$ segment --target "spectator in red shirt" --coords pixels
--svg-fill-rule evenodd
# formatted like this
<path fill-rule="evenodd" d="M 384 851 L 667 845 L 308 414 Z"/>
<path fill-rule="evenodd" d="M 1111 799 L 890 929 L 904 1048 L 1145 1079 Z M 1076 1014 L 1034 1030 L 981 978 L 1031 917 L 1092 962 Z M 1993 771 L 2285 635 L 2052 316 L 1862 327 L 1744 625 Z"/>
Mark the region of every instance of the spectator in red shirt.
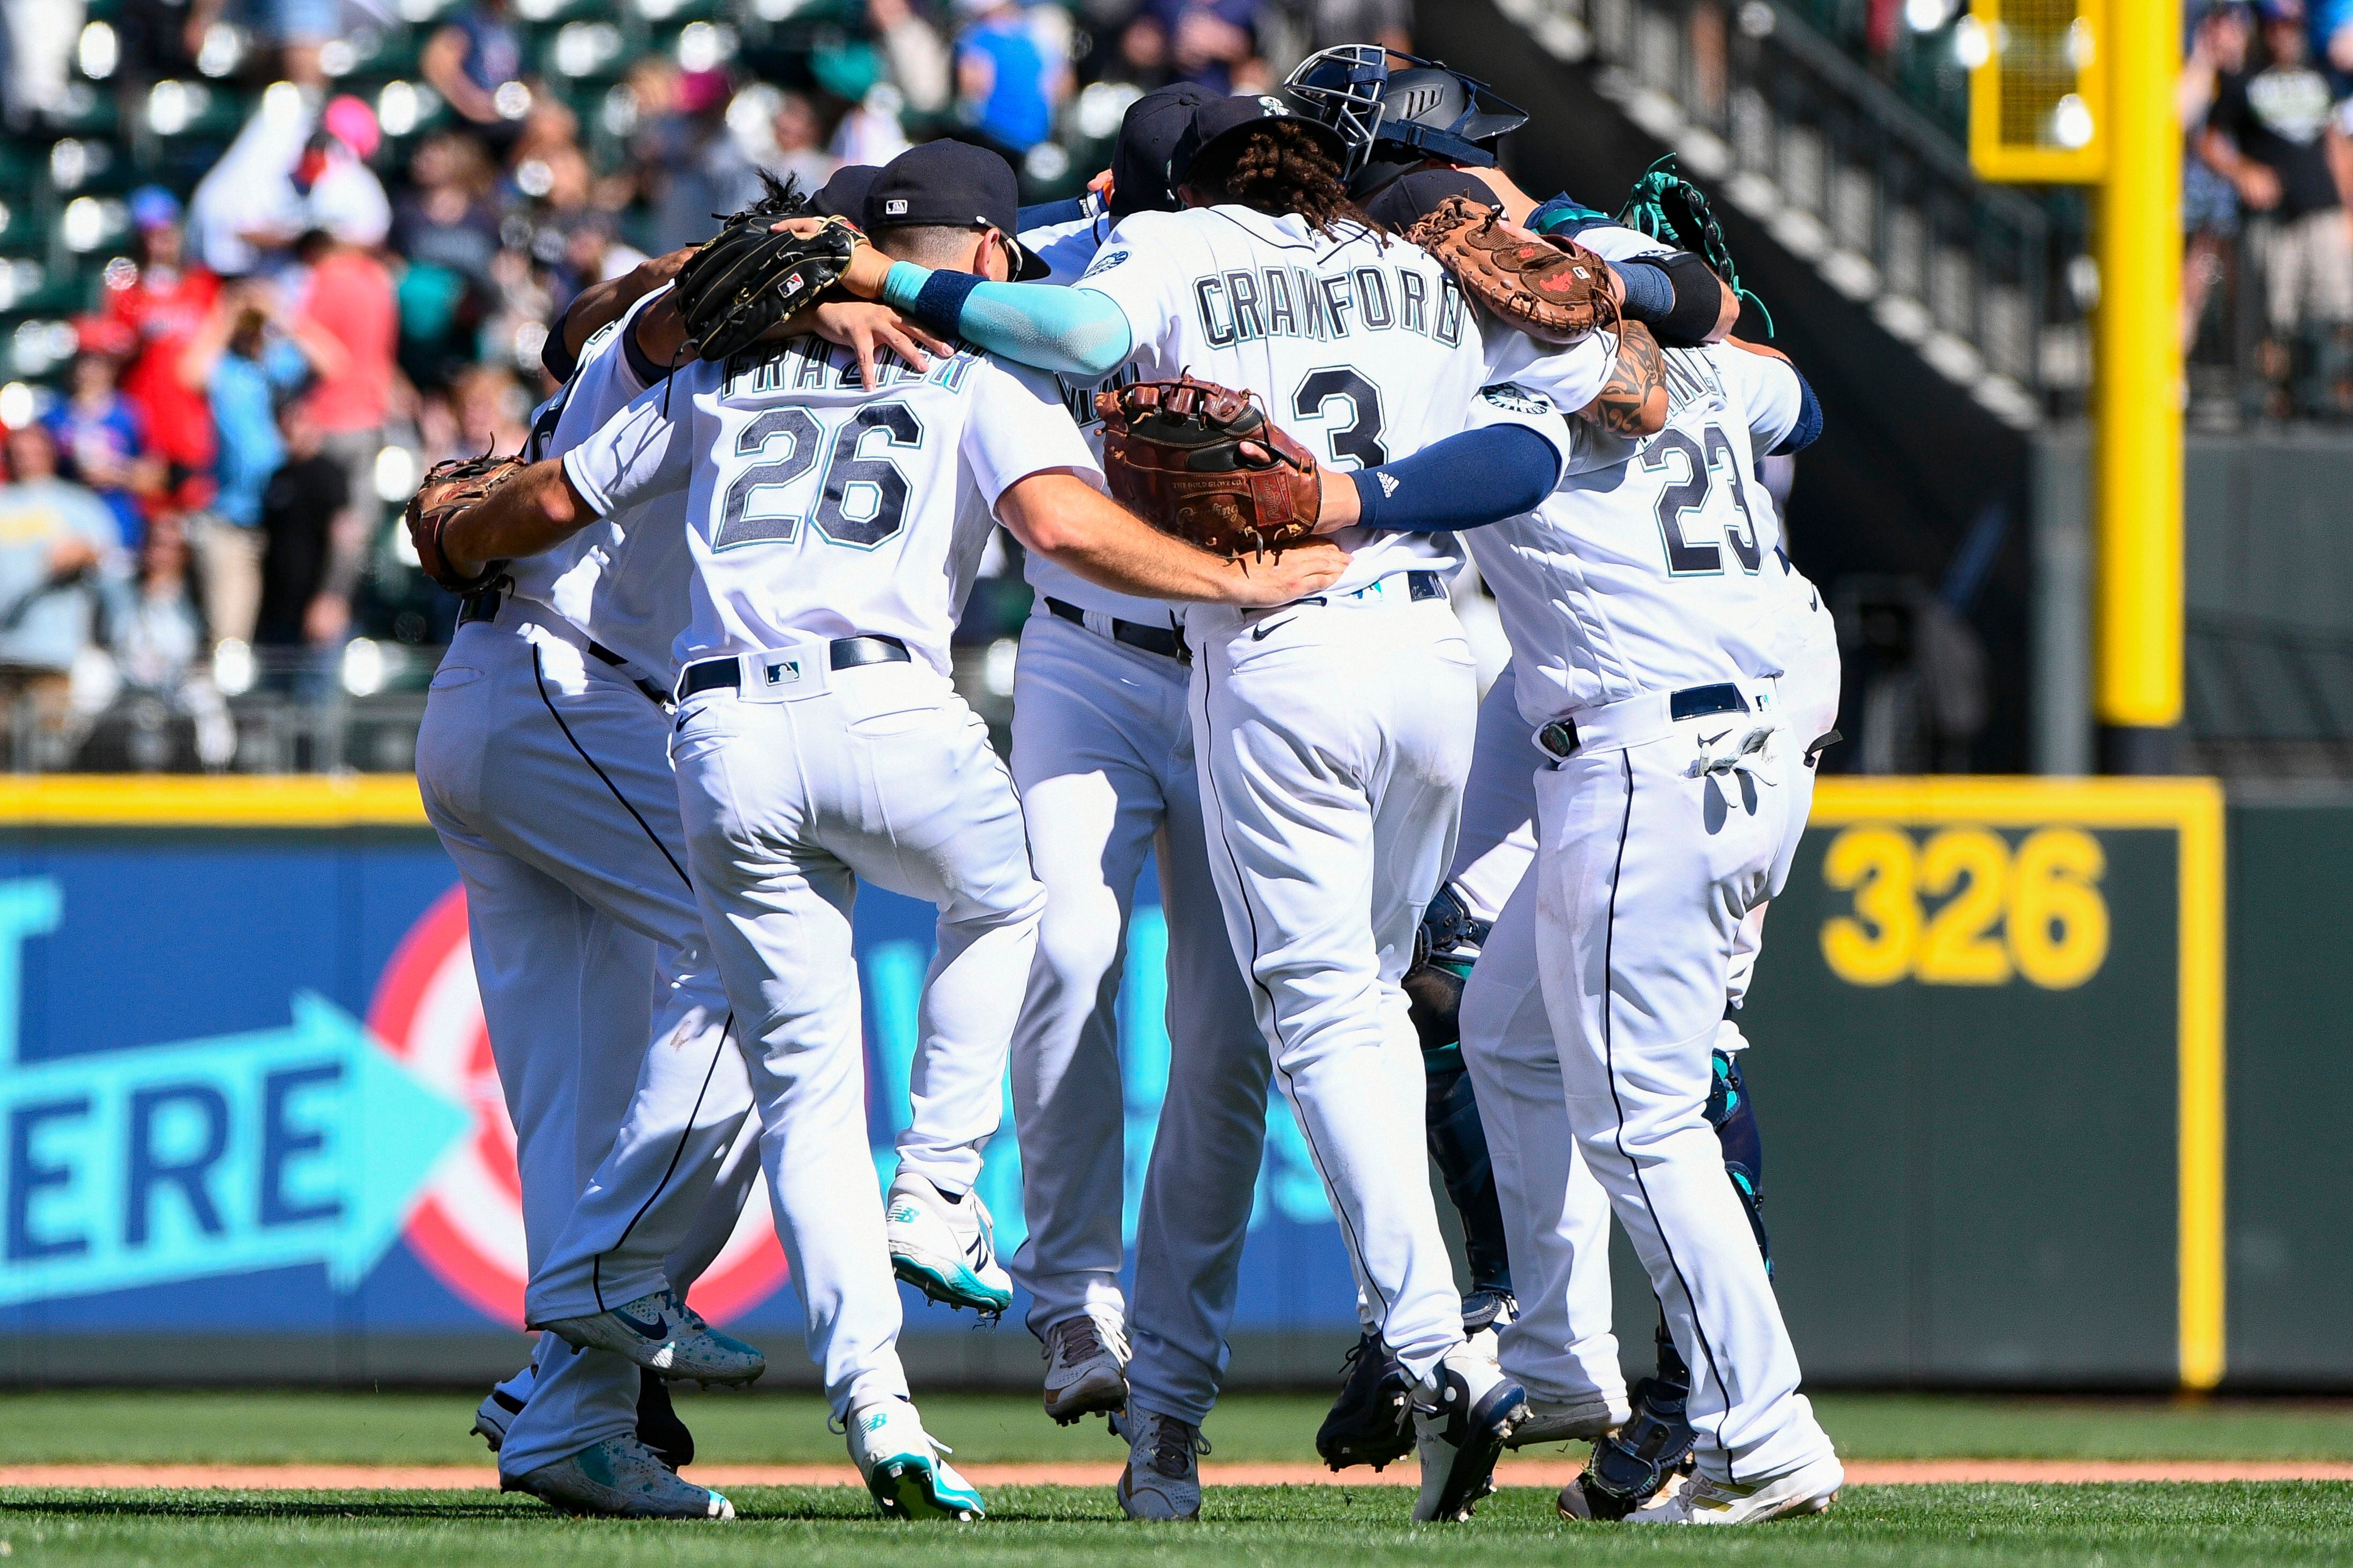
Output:
<path fill-rule="evenodd" d="M 307 415 L 321 435 L 322 451 L 344 469 L 349 500 L 333 529 L 329 570 L 307 629 L 313 643 L 339 642 L 348 620 L 350 597 L 359 579 L 368 545 L 383 515 L 375 476 L 396 384 L 398 315 L 394 279 L 374 250 L 351 233 L 317 233 L 306 238 L 303 258 L 311 266 L 309 291 L 300 313 L 343 350 L 343 363 L 321 377 L 307 399 Z"/>
<path fill-rule="evenodd" d="M 144 419 L 150 450 L 167 464 L 166 485 L 179 505 L 202 504 L 209 501 L 209 474 L 215 457 L 215 435 L 208 407 L 201 390 L 191 388 L 179 374 L 179 359 L 210 314 L 220 286 L 211 271 L 184 259 L 181 203 L 170 192 L 152 185 L 132 193 L 129 205 L 138 230 L 140 262 L 117 262 L 107 268 L 102 312 L 134 334 L 136 345 L 120 388 Z"/>

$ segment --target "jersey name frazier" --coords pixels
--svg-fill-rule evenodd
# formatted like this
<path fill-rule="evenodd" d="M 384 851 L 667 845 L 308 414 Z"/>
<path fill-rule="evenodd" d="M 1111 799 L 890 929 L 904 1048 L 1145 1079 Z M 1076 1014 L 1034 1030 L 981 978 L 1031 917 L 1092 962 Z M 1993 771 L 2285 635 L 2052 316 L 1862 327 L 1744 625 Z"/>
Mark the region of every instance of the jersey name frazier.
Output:
<path fill-rule="evenodd" d="M 771 357 L 748 353 L 729 362 L 721 395 L 725 398 L 780 392 L 866 390 L 854 352 L 810 336 L 794 340 L 781 355 Z M 928 370 L 920 372 L 886 350 L 876 354 L 877 388 L 924 382 L 958 391 L 976 361 L 968 348 L 935 360 Z"/>
<path fill-rule="evenodd" d="M 1276 337 L 1335 342 L 1366 331 L 1408 331 L 1451 348 L 1461 344 L 1464 329 L 1463 296 L 1451 276 L 1439 275 L 1437 298 L 1430 298 L 1431 278 L 1417 268 L 1363 265 L 1324 274 L 1302 267 L 1271 266 L 1205 274 L 1194 279 L 1190 289 L 1206 343 L 1219 349 Z"/>

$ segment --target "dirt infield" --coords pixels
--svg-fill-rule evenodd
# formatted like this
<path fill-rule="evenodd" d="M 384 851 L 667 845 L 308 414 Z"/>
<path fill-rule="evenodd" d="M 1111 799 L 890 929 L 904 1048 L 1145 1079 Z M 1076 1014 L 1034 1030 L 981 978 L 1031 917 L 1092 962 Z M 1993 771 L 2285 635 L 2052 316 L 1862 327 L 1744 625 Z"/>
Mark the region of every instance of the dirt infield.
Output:
<path fill-rule="evenodd" d="M 496 1488 L 496 1471 L 484 1466 L 42 1464 L 0 1466 L 0 1488 L 269 1490 L 467 1490 Z M 2353 1480 L 2353 1463 L 2338 1461 L 2078 1461 L 1941 1460 L 1849 1461 L 1847 1480 L 1857 1485 L 2019 1484 Z M 1209 1486 L 1411 1486 L 1419 1474 L 1409 1463 L 1377 1474 L 1360 1468 L 1336 1474 L 1314 1464 L 1211 1464 L 1202 1466 L 1202 1480 Z M 858 1485 L 860 1478 L 848 1465 L 690 1466 L 688 1478 L 711 1487 Z M 1120 1473 L 1116 1464 L 1006 1463 L 963 1466 L 963 1472 L 975 1485 L 1112 1486 Z M 1558 1488 L 1577 1473 L 1580 1462 L 1568 1459 L 1514 1459 L 1498 1466 L 1497 1481 L 1504 1486 Z"/>

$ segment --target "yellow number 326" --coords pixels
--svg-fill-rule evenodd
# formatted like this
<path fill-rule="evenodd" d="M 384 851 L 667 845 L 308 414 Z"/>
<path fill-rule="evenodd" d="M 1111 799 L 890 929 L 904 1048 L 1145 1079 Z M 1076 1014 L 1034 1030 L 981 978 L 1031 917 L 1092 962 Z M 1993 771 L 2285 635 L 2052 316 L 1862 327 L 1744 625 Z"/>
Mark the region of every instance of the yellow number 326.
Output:
<path fill-rule="evenodd" d="M 1896 827 L 1866 825 L 1843 830 L 1831 843 L 1823 865 L 1828 887 L 1853 894 L 1853 914 L 1832 917 L 1821 930 L 1822 952 L 1833 973 L 1852 984 L 1879 986 L 1909 978 L 1931 984 L 1994 985 L 2021 975 L 2038 987 L 2061 990 L 2081 985 L 2099 971 L 2110 945 L 2110 916 L 2098 885 L 2105 868 L 2104 852 L 2095 838 L 2077 828 L 2048 827 L 2028 834 L 2013 852 L 2002 837 L 1980 827 L 1957 827 L 1932 832 L 1921 843 Z M 1922 895 L 1942 901 L 1924 914 Z"/>

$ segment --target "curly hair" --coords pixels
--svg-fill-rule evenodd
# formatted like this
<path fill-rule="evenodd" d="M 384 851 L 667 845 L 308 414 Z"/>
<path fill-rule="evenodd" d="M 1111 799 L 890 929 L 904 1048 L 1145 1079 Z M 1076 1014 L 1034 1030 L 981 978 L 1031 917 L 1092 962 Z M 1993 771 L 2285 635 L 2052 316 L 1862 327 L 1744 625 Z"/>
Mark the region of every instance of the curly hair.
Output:
<path fill-rule="evenodd" d="M 1341 170 L 1323 146 L 1300 124 L 1277 118 L 1250 127 L 1195 165 L 1185 182 L 1203 195 L 1271 216 L 1299 215 L 1318 233 L 1333 237 L 1338 224 L 1355 224 L 1379 237 L 1388 232 L 1349 196 Z"/>

